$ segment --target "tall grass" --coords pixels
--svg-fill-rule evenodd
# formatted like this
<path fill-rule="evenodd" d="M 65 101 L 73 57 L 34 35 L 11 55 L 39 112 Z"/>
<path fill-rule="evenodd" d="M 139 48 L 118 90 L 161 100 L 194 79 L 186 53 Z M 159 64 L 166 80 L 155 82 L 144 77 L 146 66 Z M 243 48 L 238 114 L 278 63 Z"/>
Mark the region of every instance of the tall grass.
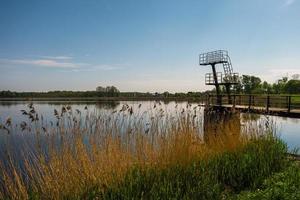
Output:
<path fill-rule="evenodd" d="M 245 188 L 256 187 L 266 177 L 284 166 L 286 146 L 271 133 L 269 128 L 264 125 L 252 127 L 245 125 L 241 128 L 240 120 L 234 116 L 227 119 L 221 118 L 217 121 L 217 125 L 213 124 L 215 117 L 204 121 L 201 107 L 188 105 L 184 107 L 176 107 L 171 111 L 165 110 L 163 106 L 158 103 L 147 110 L 142 110 L 139 105 L 136 109 L 124 104 L 119 110 L 98 113 L 94 112 L 74 110 L 70 107 L 63 107 L 60 111 L 54 110 L 55 121 L 46 125 L 38 116 L 32 104 L 25 113 L 32 122 L 28 122 L 19 129 L 12 126 L 6 125 L 12 135 L 22 134 L 23 145 L 19 148 L 23 156 L 18 156 L 11 150 L 11 140 L 7 140 L 6 159 L 1 159 L 0 178 L 0 198 L 5 199 L 91 199 L 95 198 L 110 199 L 168 199 L 172 198 L 179 199 L 219 199 L 229 191 L 239 191 Z M 202 130 L 203 121 L 211 124 Z"/>

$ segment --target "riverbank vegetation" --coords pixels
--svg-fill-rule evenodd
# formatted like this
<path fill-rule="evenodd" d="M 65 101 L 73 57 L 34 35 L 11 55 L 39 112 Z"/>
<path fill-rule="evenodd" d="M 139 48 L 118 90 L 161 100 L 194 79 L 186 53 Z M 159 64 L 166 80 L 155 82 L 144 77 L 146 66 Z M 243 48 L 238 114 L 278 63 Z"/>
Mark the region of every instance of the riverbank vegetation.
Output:
<path fill-rule="evenodd" d="M 98 86 L 95 91 L 59 91 L 37 92 L 17 92 L 6 90 L 8 91 L 0 91 L 0 98 L 101 98 L 105 97 L 124 98 L 143 98 L 147 99 L 158 98 L 175 98 L 179 99 L 190 98 L 199 98 L 204 97 L 208 94 L 215 94 L 215 89 L 205 91 L 201 92 L 189 92 L 185 93 L 181 92 L 172 93 L 167 91 L 161 93 L 157 92 L 149 93 L 151 92 L 120 92 L 119 89 L 114 86 L 108 86 L 106 87 Z M 299 75 L 295 73 L 290 80 L 288 77 L 283 77 L 274 83 L 269 83 L 265 81 L 262 81 L 259 77 L 247 75 L 242 75 L 239 79 L 239 83 L 232 88 L 235 94 L 251 94 L 286 95 L 284 94 L 293 95 L 300 95 L 300 84 Z M 221 87 L 221 91 L 225 94 L 225 88 Z"/>
<path fill-rule="evenodd" d="M 174 112 L 167 111 L 159 101 L 146 110 L 139 105 L 134 108 L 125 104 L 117 110 L 108 110 L 98 113 L 87 109 L 78 110 L 66 105 L 54 111 L 53 120 L 42 118 L 31 104 L 21 113 L 29 119 L 15 126 L 10 118 L 1 124 L 3 140 L 0 166 L 0 199 L 7 199 L 246 199 L 254 196 L 259 199 L 262 195 L 272 199 L 273 188 L 278 190 L 276 194 L 286 197 L 298 197 L 299 185 L 299 167 L 287 158 L 287 146 L 275 135 L 272 124 L 268 121 L 258 123 L 245 123 L 241 125 L 239 114 L 234 114 L 223 111 L 217 115 L 206 118 L 200 106 L 188 104 L 184 107 L 174 106 Z M 282 180 L 284 186 L 277 184 L 277 180 Z M 215 115 L 209 111 L 206 115 Z"/>
<path fill-rule="evenodd" d="M 233 195 L 230 199 L 255 199 L 259 200 L 260 199 L 269 199 L 292 200 L 296 200 L 300 199 L 300 164 L 296 162 L 292 162 L 283 170 L 279 172 L 275 173 L 269 177 L 265 179 L 260 187 L 251 191 L 244 191 L 237 195 Z"/>
<path fill-rule="evenodd" d="M 300 79 L 299 81 L 300 75 L 298 74 L 294 74 L 291 78 L 287 77 L 283 77 L 275 82 L 273 83 L 269 83 L 266 81 L 262 81 L 259 77 L 246 75 L 242 75 L 239 80 L 239 84 L 235 85 L 234 89 L 237 94 L 300 94 Z"/>

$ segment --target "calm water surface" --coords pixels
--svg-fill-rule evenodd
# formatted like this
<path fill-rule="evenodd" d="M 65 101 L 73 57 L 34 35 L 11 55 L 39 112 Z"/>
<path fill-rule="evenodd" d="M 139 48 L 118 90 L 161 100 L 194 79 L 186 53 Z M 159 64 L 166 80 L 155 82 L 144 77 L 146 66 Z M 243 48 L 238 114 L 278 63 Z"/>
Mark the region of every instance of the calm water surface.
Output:
<path fill-rule="evenodd" d="M 88 112 L 101 113 L 109 113 L 120 110 L 124 104 L 126 104 L 133 108 L 134 111 L 139 110 L 138 112 L 142 112 L 153 109 L 158 103 L 162 109 L 167 113 L 171 113 L 186 108 L 188 102 L 160 102 L 160 103 L 153 101 L 134 101 L 126 102 L 124 101 L 118 102 L 55 102 L 33 102 L 35 109 L 44 120 L 46 124 L 55 122 L 54 109 L 60 111 L 62 107 L 66 105 L 70 105 L 73 111 L 77 109 L 84 114 L 84 113 Z M 290 150 L 292 150 L 296 148 L 300 148 L 300 119 L 289 118 L 273 116 L 259 115 L 252 115 L 250 119 L 253 123 L 257 123 L 262 120 L 266 121 L 266 120 L 270 121 L 274 124 L 277 135 L 283 139 L 287 143 Z M 0 102 L 0 124 L 4 124 L 8 118 L 11 118 L 13 126 L 19 124 L 23 121 L 28 121 L 28 117 L 21 114 L 21 110 L 28 110 L 28 106 L 29 102 L 15 101 Z M 3 135 L 7 134 L 4 130 L 0 130 L 0 143 L 3 143 L 4 137 Z M 244 114 L 241 114 L 241 121 L 245 120 Z M 191 106 L 196 106 L 198 105 L 192 102 Z M 200 116 L 199 120 L 202 118 Z"/>

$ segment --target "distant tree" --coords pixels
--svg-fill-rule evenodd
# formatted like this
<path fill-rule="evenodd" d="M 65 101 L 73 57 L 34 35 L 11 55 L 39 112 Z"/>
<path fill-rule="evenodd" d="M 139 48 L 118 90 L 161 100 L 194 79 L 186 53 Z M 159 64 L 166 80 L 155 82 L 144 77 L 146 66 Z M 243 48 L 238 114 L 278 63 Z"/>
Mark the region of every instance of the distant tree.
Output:
<path fill-rule="evenodd" d="M 96 88 L 96 92 L 98 92 L 97 96 L 119 96 L 120 91 L 114 86 L 109 86 L 105 87 L 99 86 Z"/>
<path fill-rule="evenodd" d="M 185 93 L 175 93 L 174 96 L 177 97 L 185 97 Z"/>
<path fill-rule="evenodd" d="M 272 87 L 273 87 L 273 90 L 275 94 L 277 94 L 286 93 L 285 88 L 285 86 L 288 81 L 288 77 L 283 77 L 280 79 L 275 83 L 274 83 Z"/>
<path fill-rule="evenodd" d="M 111 93 L 120 93 L 120 91 L 114 86 L 107 86 L 105 90 L 106 92 Z"/>
<path fill-rule="evenodd" d="M 98 86 L 96 89 L 97 92 L 106 92 L 106 88 L 102 87 L 103 86 Z"/>
<path fill-rule="evenodd" d="M 278 82 L 272 84 L 273 93 L 275 94 L 279 94 L 281 89 L 280 88 L 280 84 L 279 86 Z"/>
<path fill-rule="evenodd" d="M 105 90 L 106 90 L 106 96 L 112 96 L 110 97 L 115 96 L 113 97 L 118 96 L 119 96 L 120 92 L 115 86 L 107 86 Z"/>
<path fill-rule="evenodd" d="M 280 79 L 281 82 L 285 84 L 286 83 L 288 82 L 288 77 L 286 76 L 284 77 L 281 78 L 283 79 Z"/>
<path fill-rule="evenodd" d="M 167 91 L 166 90 L 163 94 L 163 97 L 166 97 L 164 98 L 169 97 L 170 93 Z"/>
<path fill-rule="evenodd" d="M 284 89 L 285 93 L 292 94 L 300 94 L 300 80 L 290 80 L 284 85 Z"/>
<path fill-rule="evenodd" d="M 258 92 L 260 88 L 261 79 L 260 78 L 255 76 L 243 75 L 242 78 L 241 82 L 244 93 L 249 94 L 253 93 L 254 91 Z"/>
<path fill-rule="evenodd" d="M 268 94 L 272 93 L 272 85 L 265 81 L 264 81 L 261 86 L 261 88 L 263 92 L 264 93 Z"/>
<path fill-rule="evenodd" d="M 238 78 L 237 82 L 238 80 L 238 83 L 234 85 L 233 86 L 233 91 L 237 94 L 241 94 L 243 91 L 241 80 L 242 78 L 243 77 Z"/>

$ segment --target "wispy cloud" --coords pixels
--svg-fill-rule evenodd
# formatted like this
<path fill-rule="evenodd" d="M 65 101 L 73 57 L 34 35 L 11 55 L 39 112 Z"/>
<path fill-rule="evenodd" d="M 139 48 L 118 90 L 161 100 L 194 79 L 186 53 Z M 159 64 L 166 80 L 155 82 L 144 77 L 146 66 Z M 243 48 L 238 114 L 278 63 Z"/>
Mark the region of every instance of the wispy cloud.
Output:
<path fill-rule="evenodd" d="M 295 74 L 300 74 L 300 69 L 297 69 L 292 68 L 288 69 L 271 69 L 270 71 L 271 75 L 276 76 L 289 76 Z"/>
<path fill-rule="evenodd" d="M 84 67 L 71 69 L 65 70 L 60 71 L 63 72 L 88 72 L 105 71 L 111 71 L 116 70 L 123 69 L 123 66 L 121 65 L 112 65 L 104 64 L 102 65 L 87 65 Z"/>
<path fill-rule="evenodd" d="M 42 58 L 46 59 L 61 60 L 70 60 L 74 58 L 70 56 L 39 56 Z"/>
<path fill-rule="evenodd" d="M 28 65 L 44 67 L 61 68 L 78 68 L 86 64 L 82 63 L 76 63 L 72 62 L 60 61 L 53 59 L 0 59 L 0 63 L 18 65 Z"/>
<path fill-rule="evenodd" d="M 284 5 L 287 6 L 289 6 L 295 3 L 296 0 L 285 0 L 285 1 Z"/>
<path fill-rule="evenodd" d="M 113 65 L 104 64 L 102 65 L 95 65 L 94 68 L 96 70 L 102 70 L 107 71 L 120 69 L 124 68 L 122 67 L 126 65 L 115 64 Z"/>
<path fill-rule="evenodd" d="M 97 64 L 83 63 L 75 62 L 72 57 L 64 56 L 41 56 L 39 57 L 44 59 L 1 59 L 0 57 L 0 67 L 4 65 L 27 66 L 43 67 L 52 68 L 59 68 L 64 69 L 63 71 L 83 72 L 94 71 L 106 71 L 122 69 L 125 66 L 129 66 L 126 64 Z"/>
<path fill-rule="evenodd" d="M 287 77 L 291 78 L 292 75 L 296 74 L 300 74 L 300 68 L 285 68 L 287 69 L 273 68 L 275 69 L 270 69 L 265 75 L 261 75 L 261 76 L 263 80 L 267 80 L 269 82 L 274 82 L 279 79 L 283 77 L 283 76 L 287 76 Z"/>

